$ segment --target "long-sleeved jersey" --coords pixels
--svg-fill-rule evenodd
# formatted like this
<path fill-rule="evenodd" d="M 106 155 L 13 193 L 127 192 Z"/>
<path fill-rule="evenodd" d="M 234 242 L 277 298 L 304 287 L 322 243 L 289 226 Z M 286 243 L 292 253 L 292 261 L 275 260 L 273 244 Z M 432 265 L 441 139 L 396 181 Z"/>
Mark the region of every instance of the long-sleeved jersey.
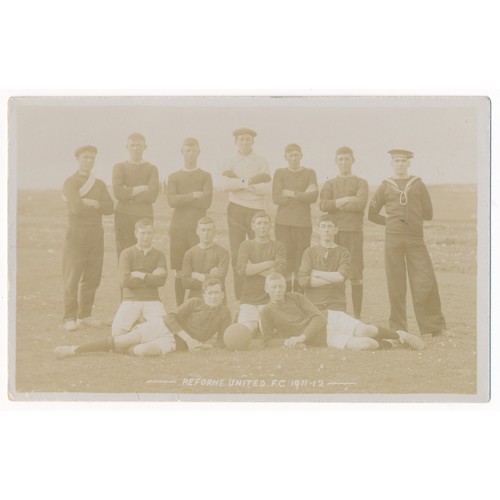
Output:
<path fill-rule="evenodd" d="M 340 231 L 362 231 L 364 212 L 368 199 L 369 190 L 367 181 L 356 176 L 352 175 L 347 177 L 338 176 L 329 180 L 324 184 L 320 194 L 320 210 L 327 212 L 334 217 L 336 225 Z M 351 201 L 341 207 L 337 207 L 336 200 L 347 196 L 352 196 L 356 197 L 356 201 Z"/>

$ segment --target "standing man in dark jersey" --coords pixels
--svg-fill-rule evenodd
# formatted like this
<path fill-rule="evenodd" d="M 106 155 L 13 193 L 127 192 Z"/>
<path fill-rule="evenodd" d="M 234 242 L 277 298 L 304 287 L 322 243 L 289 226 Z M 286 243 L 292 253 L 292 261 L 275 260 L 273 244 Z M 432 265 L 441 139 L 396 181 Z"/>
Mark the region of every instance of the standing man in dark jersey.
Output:
<path fill-rule="evenodd" d="M 234 288 L 236 300 L 240 300 L 244 278 L 236 271 L 239 248 L 242 242 L 247 239 L 252 239 L 255 235 L 252 229 L 252 221 L 254 214 L 266 210 L 266 195 L 270 192 L 271 180 L 267 159 L 256 154 L 253 150 L 254 139 L 258 133 L 248 128 L 241 128 L 233 132 L 234 139 L 238 152 L 236 156 L 226 161 L 222 168 L 222 186 L 224 191 L 229 193 L 229 202 L 227 210 L 227 217 L 232 267 L 233 271 Z"/>
<path fill-rule="evenodd" d="M 433 208 L 428 190 L 420 178 L 408 175 L 410 160 L 414 156 L 411 151 L 395 149 L 388 151 L 392 158 L 393 177 L 383 181 L 374 195 L 369 208 L 368 217 L 370 221 L 385 226 L 385 264 L 388 290 L 391 309 L 389 325 L 392 329 L 407 329 L 406 303 L 407 281 L 407 272 L 411 291 L 416 319 L 422 335 L 430 333 L 434 336 L 447 333 L 445 319 L 442 313 L 439 291 L 432 263 L 423 238 L 423 221 L 433 219 Z M 386 216 L 380 215 L 380 211 L 385 206 Z"/>
<path fill-rule="evenodd" d="M 318 197 L 318 188 L 316 174 L 313 169 L 302 167 L 301 162 L 303 156 L 301 148 L 298 144 L 288 144 L 285 149 L 285 157 L 289 167 L 277 169 L 274 175 L 272 192 L 274 203 L 278 205 L 275 223 L 275 234 L 276 240 L 281 242 L 285 247 L 287 255 L 287 268 L 285 276 L 287 281 L 287 291 L 301 291 L 298 278 L 303 253 L 310 246 L 312 233 L 311 210 L 311 204 L 316 202 Z"/>
<path fill-rule="evenodd" d="M 336 161 L 339 172 L 338 176 L 327 181 L 322 188 L 320 195 L 320 209 L 332 215 L 338 230 L 334 241 L 338 244 L 348 249 L 351 256 L 350 275 L 351 289 L 354 317 L 358 320 L 361 316 L 363 293 L 363 222 L 364 212 L 368 199 L 368 185 L 367 181 L 352 174 L 352 166 L 355 160 L 352 149 L 346 147 L 341 147 L 336 152 Z"/>
<path fill-rule="evenodd" d="M 174 286 L 177 307 L 184 303 L 185 291 L 182 281 L 182 267 L 184 255 L 188 250 L 199 243 L 199 238 L 196 231 L 198 221 L 206 215 L 206 210 L 211 206 L 213 194 L 213 186 L 211 174 L 199 168 L 197 162 L 200 151 L 199 142 L 194 138 L 185 139 L 181 148 L 181 152 L 184 158 L 184 168 L 171 174 L 168 178 L 167 189 L 167 197 L 169 205 L 174 209 L 170 227 L 170 253 L 171 269 L 176 270 Z"/>
<path fill-rule="evenodd" d="M 115 229 L 117 256 L 120 256 L 121 251 L 136 244 L 135 231 L 135 222 L 146 217 L 153 221 L 153 204 L 156 200 L 159 192 L 159 176 L 157 167 L 143 160 L 143 153 L 147 147 L 145 137 L 138 133 L 132 133 L 127 140 L 127 147 L 130 157 L 127 161 L 115 165 L 113 169 L 112 185 L 114 194 L 118 202 L 115 209 Z"/>
<path fill-rule="evenodd" d="M 71 331 L 75 330 L 80 326 L 101 326 L 103 323 L 91 317 L 95 294 L 101 279 L 104 249 L 104 240 L 102 220 L 102 215 L 111 215 L 113 211 L 113 202 L 103 181 L 95 178 L 92 172 L 95 162 L 97 151 L 96 147 L 89 145 L 78 148 L 74 153 L 79 166 L 78 171 L 65 181 L 63 189 L 63 199 L 67 202 L 69 223 L 64 246 L 63 261 L 64 296 L 64 326 L 66 330 Z"/>

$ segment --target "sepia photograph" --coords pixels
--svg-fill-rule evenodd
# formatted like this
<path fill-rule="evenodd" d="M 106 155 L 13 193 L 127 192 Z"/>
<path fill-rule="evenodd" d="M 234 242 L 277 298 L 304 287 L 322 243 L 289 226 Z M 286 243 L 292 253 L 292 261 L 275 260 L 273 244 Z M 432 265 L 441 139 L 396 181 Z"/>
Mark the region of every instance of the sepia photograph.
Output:
<path fill-rule="evenodd" d="M 490 100 L 486 97 L 325 97 L 317 96 L 221 97 L 13 97 L 9 103 L 9 398 L 21 401 L 169 401 L 487 402 L 490 396 Z"/>

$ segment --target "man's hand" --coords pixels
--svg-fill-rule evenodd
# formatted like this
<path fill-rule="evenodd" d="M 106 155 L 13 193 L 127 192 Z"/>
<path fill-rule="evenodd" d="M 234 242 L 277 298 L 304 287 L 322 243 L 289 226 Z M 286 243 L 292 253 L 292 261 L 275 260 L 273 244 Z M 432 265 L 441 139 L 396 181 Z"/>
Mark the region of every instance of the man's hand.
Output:
<path fill-rule="evenodd" d="M 192 193 L 193 199 L 198 199 L 202 197 L 203 196 L 203 192 L 201 191 L 196 191 Z"/>
<path fill-rule="evenodd" d="M 290 337 L 284 341 L 283 345 L 288 348 L 295 349 L 302 349 L 306 348 L 304 343 L 306 339 L 305 335 L 300 335 L 298 336 Z"/>
<path fill-rule="evenodd" d="M 283 196 L 294 198 L 295 196 L 295 192 L 291 190 L 286 190 L 285 188 L 282 192 Z"/>
<path fill-rule="evenodd" d="M 132 188 L 132 196 L 135 196 L 141 193 L 149 190 L 149 186 L 145 185 L 140 185 Z"/>
<path fill-rule="evenodd" d="M 147 274 L 139 271 L 132 271 L 130 274 L 131 277 L 143 280 L 145 277 L 146 275 Z"/>
<path fill-rule="evenodd" d="M 161 267 L 157 267 L 152 273 L 153 275 L 158 276 L 163 276 L 167 274 L 167 270 L 165 268 Z"/>
<path fill-rule="evenodd" d="M 81 200 L 84 205 L 97 209 L 98 209 L 100 205 L 98 201 L 86 198 L 82 198 L 82 200 Z"/>
<path fill-rule="evenodd" d="M 213 349 L 213 345 L 208 343 L 203 343 L 196 340 L 191 337 L 188 338 L 190 339 L 184 339 L 187 345 L 190 352 L 196 351 L 209 350 Z"/>
<path fill-rule="evenodd" d="M 314 184 L 312 184 L 308 186 L 305 192 L 309 193 L 310 192 L 314 192 L 318 191 L 318 186 Z"/>
<path fill-rule="evenodd" d="M 198 280 L 202 282 L 205 282 L 205 274 L 196 272 L 193 271 L 191 274 L 191 278 Z"/>
<path fill-rule="evenodd" d="M 222 174 L 222 176 L 230 178 L 238 178 L 238 177 L 233 171 L 228 169 L 229 170 L 225 170 Z"/>

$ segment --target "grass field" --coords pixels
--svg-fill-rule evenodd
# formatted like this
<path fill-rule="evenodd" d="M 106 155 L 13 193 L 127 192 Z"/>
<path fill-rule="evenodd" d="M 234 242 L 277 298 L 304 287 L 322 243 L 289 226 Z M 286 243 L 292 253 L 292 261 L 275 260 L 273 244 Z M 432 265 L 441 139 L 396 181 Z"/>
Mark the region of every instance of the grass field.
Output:
<path fill-rule="evenodd" d="M 198 395 L 205 394 L 476 394 L 476 192 L 474 186 L 435 186 L 430 188 L 436 219 L 426 225 L 426 241 L 435 267 L 448 328 L 457 334 L 450 338 L 438 338 L 428 342 L 426 350 L 419 352 L 402 349 L 368 352 L 337 351 L 325 348 L 309 348 L 303 351 L 289 351 L 282 348 L 263 349 L 258 340 L 254 340 L 249 351 L 236 353 L 221 350 L 193 353 L 176 353 L 153 360 L 111 353 L 88 354 L 57 361 L 52 351 L 56 345 L 77 345 L 109 334 L 109 327 L 66 332 L 62 327 L 62 247 L 66 225 L 66 208 L 58 191 L 19 191 L 18 196 L 17 229 L 17 309 L 15 341 L 15 379 L 9 385 L 22 397 L 36 399 L 38 393 L 148 393 Z M 388 311 L 383 252 L 383 227 L 365 222 L 365 293 L 363 321 L 386 325 Z M 112 217 L 104 219 L 105 231 L 105 260 L 102 281 L 96 297 L 93 316 L 111 321 L 120 303 Z M 168 227 L 171 210 L 161 194 L 155 206 L 157 236 L 154 244 L 168 254 Z M 218 242 L 228 247 L 225 211 L 227 200 L 224 194 L 216 194 L 210 214 L 217 222 Z M 160 291 L 167 311 L 174 307 L 173 276 L 169 276 L 166 286 Z M 417 332 L 410 301 L 408 297 L 409 331 Z M 231 273 L 228 280 L 229 304 L 233 303 Z M 320 214 L 315 207 L 314 220 Z"/>

